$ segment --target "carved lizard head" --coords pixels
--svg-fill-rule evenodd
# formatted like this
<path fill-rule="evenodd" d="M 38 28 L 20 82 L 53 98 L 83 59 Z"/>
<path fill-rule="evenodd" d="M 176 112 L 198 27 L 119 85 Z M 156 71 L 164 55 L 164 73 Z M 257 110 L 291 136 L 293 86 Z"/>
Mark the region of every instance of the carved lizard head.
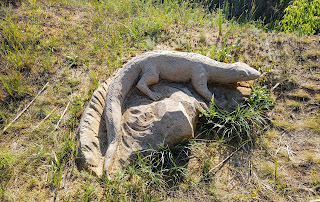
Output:
<path fill-rule="evenodd" d="M 231 65 L 230 78 L 229 76 L 230 81 L 228 82 L 234 82 L 251 80 L 258 79 L 256 78 L 260 77 L 261 73 L 255 69 L 244 63 L 240 62 L 236 62 Z"/>

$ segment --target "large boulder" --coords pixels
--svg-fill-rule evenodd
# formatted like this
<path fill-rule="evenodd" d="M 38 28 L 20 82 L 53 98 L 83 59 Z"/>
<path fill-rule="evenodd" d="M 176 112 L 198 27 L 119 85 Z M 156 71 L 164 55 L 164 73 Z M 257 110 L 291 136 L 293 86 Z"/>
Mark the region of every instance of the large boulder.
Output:
<path fill-rule="evenodd" d="M 196 125 L 199 109 L 203 110 L 204 103 L 194 98 L 188 88 L 181 85 L 179 90 L 177 86 L 161 83 L 153 87 L 153 90 L 163 95 L 164 99 L 157 101 L 152 101 L 146 96 L 135 89 L 132 90 L 124 103 L 125 107 L 122 119 L 121 142 L 119 145 L 116 159 L 120 162 L 125 162 L 138 151 L 146 151 L 152 149 L 157 149 L 162 144 L 171 146 L 177 144 L 194 137 L 194 133 Z"/>

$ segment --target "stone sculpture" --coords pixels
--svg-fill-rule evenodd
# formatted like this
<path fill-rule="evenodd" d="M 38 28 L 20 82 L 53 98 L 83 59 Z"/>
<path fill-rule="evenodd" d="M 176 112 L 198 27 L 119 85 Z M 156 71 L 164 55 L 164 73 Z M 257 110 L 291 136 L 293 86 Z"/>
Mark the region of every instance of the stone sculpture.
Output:
<path fill-rule="evenodd" d="M 166 130 L 155 132 L 157 123 L 163 124 L 167 121 L 171 122 L 170 127 L 175 120 L 179 119 L 184 125 L 178 126 L 179 122 L 173 124 L 178 124 L 176 128 L 167 135 L 167 138 L 177 137 L 175 141 L 168 141 L 168 143 L 178 141 L 185 138 L 189 138 L 193 136 L 195 120 L 197 116 L 197 109 L 206 107 L 205 101 L 211 101 L 212 95 L 207 84 L 212 82 L 224 84 L 250 80 L 258 78 L 260 74 L 258 71 L 245 64 L 240 62 L 229 64 L 218 62 L 199 54 L 170 51 L 151 51 L 138 56 L 129 61 L 116 75 L 113 79 L 101 85 L 95 93 L 83 115 L 80 125 L 79 134 L 79 146 L 82 157 L 79 161 L 84 160 L 87 166 L 100 177 L 104 171 L 107 175 L 111 171 L 116 158 L 121 154 L 121 159 L 127 159 L 135 151 L 148 148 L 148 145 L 135 144 L 144 140 L 138 137 L 146 138 L 151 136 L 155 133 L 165 133 Z M 144 94 L 148 96 L 143 98 L 148 107 L 136 109 L 133 106 L 124 111 L 123 104 L 129 92 L 135 84 L 137 88 Z M 178 88 L 174 87 L 170 87 L 170 83 L 163 85 L 163 82 L 155 86 L 160 88 L 156 92 L 151 90 L 149 86 L 157 83 L 161 80 L 176 82 L 191 82 L 192 87 L 186 88 L 183 85 Z M 141 122 L 141 116 L 145 123 L 136 126 L 132 123 L 136 123 Z M 152 126 L 148 125 L 148 119 L 153 119 Z M 149 114 L 142 111 L 152 109 Z M 132 117 L 131 125 L 127 114 Z M 150 145 L 155 147 L 159 140 Z M 219 100 L 215 100 L 216 103 L 223 105 Z M 135 128 L 141 131 L 135 134 Z M 96 135 L 87 135 L 84 133 L 91 133 Z M 197 92 L 191 93 L 190 88 Z M 166 99 L 160 100 L 163 96 Z M 168 97 L 169 101 L 165 102 Z M 100 118 L 103 116 L 104 120 Z M 180 132 L 173 132 L 175 130 Z"/>

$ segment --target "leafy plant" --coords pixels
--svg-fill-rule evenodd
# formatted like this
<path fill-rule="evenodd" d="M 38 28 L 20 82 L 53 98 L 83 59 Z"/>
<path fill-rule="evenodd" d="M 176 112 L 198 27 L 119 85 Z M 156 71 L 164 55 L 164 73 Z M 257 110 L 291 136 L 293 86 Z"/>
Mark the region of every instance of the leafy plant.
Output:
<path fill-rule="evenodd" d="M 285 10 L 285 14 L 282 19 L 279 23 L 280 29 L 286 32 L 290 32 L 297 31 L 302 35 L 304 34 L 311 35 L 317 33 L 319 33 L 320 29 L 320 0 L 296 0 L 292 5 L 288 6 Z"/>

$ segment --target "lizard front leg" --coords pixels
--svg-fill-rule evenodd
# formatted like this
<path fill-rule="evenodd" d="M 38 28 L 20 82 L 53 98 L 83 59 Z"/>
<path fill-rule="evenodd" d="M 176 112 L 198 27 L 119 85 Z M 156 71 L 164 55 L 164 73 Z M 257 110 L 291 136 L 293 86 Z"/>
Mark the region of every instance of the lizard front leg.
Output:
<path fill-rule="evenodd" d="M 151 91 L 149 87 L 147 86 L 155 84 L 159 82 L 159 74 L 154 66 L 148 65 L 148 67 L 144 67 L 146 68 L 142 71 L 142 75 L 141 78 L 138 83 L 136 87 L 142 92 L 146 95 L 151 99 L 155 101 L 161 99 L 162 97 L 162 95 L 158 93 Z"/>
<path fill-rule="evenodd" d="M 200 67 L 200 70 L 196 72 L 198 73 L 192 75 L 191 82 L 196 91 L 204 98 L 209 102 L 213 101 L 212 100 L 213 93 L 210 92 L 207 85 L 207 73 L 203 68 L 203 71 Z M 223 102 L 218 101 L 215 97 L 214 102 L 214 104 L 220 108 L 225 108 L 227 103 Z M 206 108 L 205 106 L 206 110 L 208 110 L 207 106 Z"/>
<path fill-rule="evenodd" d="M 192 85 L 199 94 L 208 101 L 210 102 L 213 94 L 209 91 L 207 84 L 207 73 L 204 68 L 200 67 L 201 68 L 197 68 L 197 71 L 193 72 L 191 79 L 191 83 Z"/>

